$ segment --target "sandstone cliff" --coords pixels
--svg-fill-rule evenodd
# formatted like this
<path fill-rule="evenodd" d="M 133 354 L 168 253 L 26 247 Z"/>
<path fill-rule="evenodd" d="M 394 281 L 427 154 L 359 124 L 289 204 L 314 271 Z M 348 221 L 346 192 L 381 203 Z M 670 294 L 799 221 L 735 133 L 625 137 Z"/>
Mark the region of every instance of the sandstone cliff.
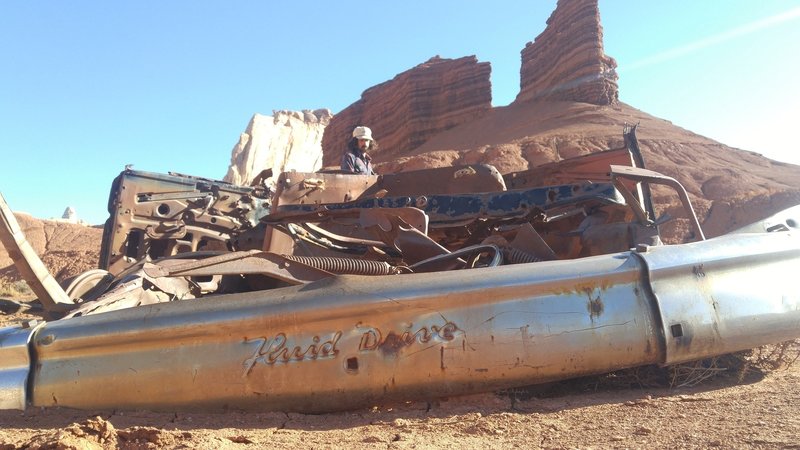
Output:
<path fill-rule="evenodd" d="M 547 21 L 547 27 L 533 42 L 529 42 L 521 52 L 520 91 L 516 99 L 517 102 L 529 100 L 563 100 L 605 105 L 618 101 L 616 61 L 604 54 L 602 29 L 598 4 L 598 0 L 559 0 L 555 10 Z"/>
<path fill-rule="evenodd" d="M 324 151 L 324 166 L 337 166 L 356 125 L 365 125 L 371 128 L 381 147 L 380 151 L 371 153 L 374 159 L 384 161 L 405 154 L 438 133 L 481 116 L 491 108 L 490 63 L 478 62 L 474 56 L 446 60 L 437 56 L 385 82 L 364 91 L 360 99 L 335 115 L 325 131 L 322 143 Z"/>
<path fill-rule="evenodd" d="M 293 111 L 274 111 L 272 116 L 255 114 L 232 151 L 231 162 L 224 180 L 235 184 L 246 185 L 262 170 L 272 168 L 276 173 L 292 170 L 309 172 L 318 170 L 322 164 L 322 133 L 332 117 L 331 111 L 325 109 L 305 110 L 301 112 Z"/>

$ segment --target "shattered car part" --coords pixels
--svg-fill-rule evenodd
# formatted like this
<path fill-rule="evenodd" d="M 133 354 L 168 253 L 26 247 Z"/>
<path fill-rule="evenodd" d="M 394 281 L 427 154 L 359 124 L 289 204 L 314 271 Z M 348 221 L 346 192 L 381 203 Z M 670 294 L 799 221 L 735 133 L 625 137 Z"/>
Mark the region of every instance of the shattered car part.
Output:
<path fill-rule="evenodd" d="M 258 220 L 269 212 L 270 191 L 263 186 L 238 186 L 220 181 L 172 173 L 165 175 L 126 168 L 113 182 L 108 204 L 109 218 L 105 226 L 100 255 L 100 267 L 115 275 L 147 255 L 152 259 L 189 251 L 208 250 L 247 250 L 261 247 L 264 231 Z"/>
<path fill-rule="evenodd" d="M 486 166 L 422 170 L 387 177 L 295 172 L 281 174 L 259 222 L 266 229 L 259 249 L 189 252 L 179 242 L 171 247 L 177 254 L 156 259 L 146 252 L 122 261 L 101 295 L 80 299 L 64 318 L 30 327 L 0 328 L 0 408 L 51 406 L 166 410 L 235 409 L 320 412 L 363 407 L 385 402 L 431 398 L 515 387 L 651 364 L 667 365 L 709 357 L 800 337 L 800 287 L 791 276 L 800 262 L 800 206 L 728 235 L 706 240 L 696 222 L 698 242 L 663 246 L 649 195 L 649 183 L 667 184 L 680 193 L 683 188 L 671 178 L 643 169 L 633 128 L 625 136 L 626 146 L 502 177 Z M 117 215 L 139 201 L 143 217 L 153 221 L 151 200 L 180 202 L 204 192 L 204 188 L 126 198 L 116 205 Z M 166 248 L 186 235 L 166 235 L 178 215 L 139 231 Z M 218 241 L 226 245 L 247 226 L 228 221 Z M 436 191 L 427 191 L 423 180 L 436 177 Z M 686 196 L 683 203 L 688 218 L 696 217 Z M 211 201 L 200 201 L 179 211 L 212 205 Z"/>

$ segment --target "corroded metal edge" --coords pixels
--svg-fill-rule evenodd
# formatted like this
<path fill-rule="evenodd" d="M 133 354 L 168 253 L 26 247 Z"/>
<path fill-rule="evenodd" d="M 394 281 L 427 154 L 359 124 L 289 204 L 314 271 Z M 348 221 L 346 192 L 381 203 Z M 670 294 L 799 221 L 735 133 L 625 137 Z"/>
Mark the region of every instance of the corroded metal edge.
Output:
<path fill-rule="evenodd" d="M 24 410 L 27 404 L 27 387 L 31 364 L 28 345 L 36 327 L 30 328 L 26 325 L 0 328 L 0 409 L 13 409 Z"/>

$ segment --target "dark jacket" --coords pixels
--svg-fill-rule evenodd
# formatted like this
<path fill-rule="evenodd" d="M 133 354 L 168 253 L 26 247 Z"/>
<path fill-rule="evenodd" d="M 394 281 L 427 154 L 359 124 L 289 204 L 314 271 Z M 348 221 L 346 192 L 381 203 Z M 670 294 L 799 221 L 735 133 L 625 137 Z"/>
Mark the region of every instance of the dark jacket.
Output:
<path fill-rule="evenodd" d="M 350 145 L 348 151 L 344 153 L 341 162 L 341 170 L 347 172 L 364 175 L 375 175 L 371 162 L 371 157 L 356 146 Z"/>

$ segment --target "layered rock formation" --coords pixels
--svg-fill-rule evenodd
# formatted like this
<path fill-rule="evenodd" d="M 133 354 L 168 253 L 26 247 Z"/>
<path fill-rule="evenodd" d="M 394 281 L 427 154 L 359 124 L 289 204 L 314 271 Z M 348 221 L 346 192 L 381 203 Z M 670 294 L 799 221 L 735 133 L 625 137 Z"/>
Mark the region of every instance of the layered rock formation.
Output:
<path fill-rule="evenodd" d="M 456 59 L 445 59 L 437 56 L 385 82 L 364 91 L 360 99 L 340 112 L 332 119 L 323 136 L 324 166 L 337 166 L 349 140 L 354 127 L 360 125 L 369 126 L 381 147 L 380 151 L 371 153 L 375 161 L 385 161 L 408 152 L 438 133 L 481 116 L 491 109 L 490 63 L 480 62 L 473 56 Z"/>
<path fill-rule="evenodd" d="M 529 42 L 521 52 L 522 63 L 520 73 L 520 92 L 516 98 L 517 102 L 532 100 L 559 100 L 583 102 L 601 105 L 612 104 L 618 100 L 616 61 L 604 54 L 602 28 L 600 22 L 598 0 L 559 0 L 555 10 L 547 21 L 547 27 L 533 42 Z"/>
<path fill-rule="evenodd" d="M 232 151 L 231 162 L 224 180 L 235 184 L 248 185 L 262 170 L 272 168 L 276 173 L 292 170 L 311 172 L 318 170 L 322 164 L 322 140 L 323 132 L 333 116 L 327 108 L 318 110 L 290 111 L 274 111 L 272 116 L 255 114 Z"/>

